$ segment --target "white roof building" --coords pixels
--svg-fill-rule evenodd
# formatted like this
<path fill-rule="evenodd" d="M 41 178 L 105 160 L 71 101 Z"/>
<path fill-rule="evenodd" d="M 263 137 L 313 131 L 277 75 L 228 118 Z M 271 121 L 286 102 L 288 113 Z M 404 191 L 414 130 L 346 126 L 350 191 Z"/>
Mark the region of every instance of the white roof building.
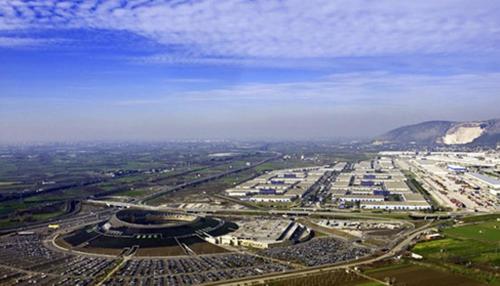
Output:
<path fill-rule="evenodd" d="M 500 190 L 500 180 L 494 178 L 489 176 L 477 173 L 466 173 L 466 177 L 467 176 L 481 183 L 486 185 L 491 188 L 495 190 Z"/>
<path fill-rule="evenodd" d="M 363 209 L 369 209 L 392 210 L 427 210 L 431 209 L 431 206 L 426 202 L 413 202 L 399 201 L 401 202 L 395 201 L 386 201 L 382 202 L 361 202 L 360 207 Z"/>
<path fill-rule="evenodd" d="M 341 201 L 350 202 L 383 202 L 384 200 L 384 196 L 378 195 L 365 195 L 359 194 L 357 195 L 342 195 L 337 198 Z"/>

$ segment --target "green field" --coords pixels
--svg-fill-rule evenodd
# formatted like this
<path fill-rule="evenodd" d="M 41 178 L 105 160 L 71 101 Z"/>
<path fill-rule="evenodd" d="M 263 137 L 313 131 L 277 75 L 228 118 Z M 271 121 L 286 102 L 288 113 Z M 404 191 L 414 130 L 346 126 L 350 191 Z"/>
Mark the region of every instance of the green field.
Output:
<path fill-rule="evenodd" d="M 280 169 L 297 168 L 304 167 L 308 167 L 318 165 L 316 164 L 318 163 L 299 160 L 277 160 L 279 161 L 268 162 L 256 167 L 255 170 L 258 172 L 270 171 Z"/>
<path fill-rule="evenodd" d="M 458 227 L 456 227 L 445 230 L 445 235 L 456 238 L 465 239 L 469 239 L 488 242 L 500 242 L 500 222 L 494 221 L 487 222 L 473 225 L 469 225 Z"/>
<path fill-rule="evenodd" d="M 161 196 L 149 201 L 150 204 L 157 205 L 167 203 L 186 201 L 196 201 L 207 197 L 210 195 L 219 194 L 223 192 L 224 190 L 258 175 L 254 168 L 249 169 L 241 172 L 235 173 L 201 184 L 187 187 L 173 194 L 168 194 Z"/>
<path fill-rule="evenodd" d="M 148 189 L 146 188 L 142 188 L 140 189 L 129 190 L 122 192 L 116 193 L 115 195 L 123 196 L 136 197 L 140 197 L 152 192 Z"/>
<path fill-rule="evenodd" d="M 45 221 L 56 217 L 61 215 L 65 213 L 64 211 L 54 211 L 56 212 L 42 213 L 30 215 L 29 217 L 18 217 L 12 218 L 0 219 L 0 228 L 6 228 L 18 226 L 21 224 L 26 223 L 33 223 Z"/>
<path fill-rule="evenodd" d="M 484 222 L 493 221 L 499 219 L 500 219 L 500 213 L 496 213 L 494 214 L 490 214 L 471 216 L 463 218 L 463 220 L 465 223 L 478 222 Z"/>
<path fill-rule="evenodd" d="M 58 211 L 57 212 L 47 213 L 39 214 L 35 214 L 31 217 L 36 221 L 42 221 L 50 219 L 64 214 L 66 212 L 62 211 Z"/>
<path fill-rule="evenodd" d="M 4 182 L 0 182 L 0 186 L 8 186 L 16 184 L 18 182 L 10 181 L 2 181 Z"/>
<path fill-rule="evenodd" d="M 491 285 L 500 285 L 499 269 L 500 265 L 500 222 L 497 221 L 495 216 L 482 217 L 486 220 L 480 223 L 476 217 L 474 224 L 469 224 L 443 229 L 444 239 L 437 240 L 418 243 L 412 250 L 424 257 L 424 263 L 428 263 L 467 276 Z"/>

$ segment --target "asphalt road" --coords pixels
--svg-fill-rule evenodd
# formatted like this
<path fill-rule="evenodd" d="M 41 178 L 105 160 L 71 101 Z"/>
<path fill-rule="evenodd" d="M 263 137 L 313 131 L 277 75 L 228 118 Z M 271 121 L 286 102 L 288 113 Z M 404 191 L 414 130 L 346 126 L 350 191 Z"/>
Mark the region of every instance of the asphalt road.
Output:
<path fill-rule="evenodd" d="M 207 286 L 224 285 L 231 286 L 252 285 L 260 283 L 261 284 L 267 283 L 273 280 L 289 279 L 294 277 L 308 275 L 312 275 L 329 271 L 341 269 L 353 268 L 357 266 L 369 264 L 389 258 L 393 257 L 397 255 L 407 248 L 414 239 L 435 225 L 433 223 L 429 223 L 408 233 L 403 240 L 396 244 L 392 249 L 381 255 L 373 258 L 368 259 L 329 265 L 320 266 L 281 273 L 276 273 L 255 277 L 243 278 L 212 283 L 202 284 L 202 285 Z"/>

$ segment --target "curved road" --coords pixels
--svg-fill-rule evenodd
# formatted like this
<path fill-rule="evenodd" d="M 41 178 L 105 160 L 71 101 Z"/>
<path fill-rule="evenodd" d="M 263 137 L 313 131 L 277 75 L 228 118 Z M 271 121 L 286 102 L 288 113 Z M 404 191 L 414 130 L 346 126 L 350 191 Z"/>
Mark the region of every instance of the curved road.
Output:
<path fill-rule="evenodd" d="M 264 284 L 274 280 L 288 279 L 297 276 L 311 275 L 325 272 L 333 270 L 350 268 L 366 264 L 370 264 L 382 260 L 395 256 L 403 250 L 407 248 L 410 243 L 417 237 L 428 230 L 429 228 L 434 227 L 434 223 L 431 222 L 418 228 L 407 234 L 405 238 L 394 246 L 394 248 L 380 256 L 368 259 L 329 265 L 325 265 L 316 267 L 303 269 L 282 273 L 275 273 L 256 277 L 242 278 L 211 283 L 201 284 L 207 286 L 223 285 L 232 286 L 251 285 L 258 284 Z"/>

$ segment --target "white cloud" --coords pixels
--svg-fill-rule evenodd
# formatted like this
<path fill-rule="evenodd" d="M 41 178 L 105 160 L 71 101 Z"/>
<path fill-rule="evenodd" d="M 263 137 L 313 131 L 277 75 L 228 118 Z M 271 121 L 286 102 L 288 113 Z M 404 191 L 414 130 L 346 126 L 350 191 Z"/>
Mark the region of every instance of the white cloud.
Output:
<path fill-rule="evenodd" d="M 243 84 L 221 88 L 198 91 L 191 91 L 172 93 L 162 97 L 129 99 L 117 102 L 118 105 L 153 105 L 170 104 L 176 100 L 187 101 L 191 104 L 198 102 L 202 104 L 219 103 L 242 105 L 252 104 L 285 106 L 294 105 L 298 107 L 316 106 L 320 108 L 347 108 L 372 110 L 389 107 L 408 110 L 408 106 L 421 110 L 427 109 L 432 113 L 439 114 L 439 110 L 462 110 L 465 102 L 472 112 L 479 110 L 486 112 L 489 108 L 500 105 L 500 99 L 497 95 L 500 88 L 500 73 L 480 74 L 430 75 L 406 74 L 395 74 L 383 72 L 373 72 L 371 73 L 354 73 L 334 74 L 317 81 L 306 81 L 282 83 L 265 83 Z M 493 114 L 496 109 L 492 108 Z"/>
<path fill-rule="evenodd" d="M 59 43 L 68 40 L 58 39 L 37 38 L 15 37 L 1 37 L 0 35 L 0 47 L 29 47 L 40 46 L 50 44 Z"/>
<path fill-rule="evenodd" d="M 500 6 L 500 2 L 488 0 L 470 1 L 411 1 L 313 0 L 309 1 L 297 0 L 284 1 L 270 0 L 243 1 L 231 0 L 179 1 L 85 1 L 78 3 L 71 1 L 39 0 L 41 1 L 7 1 L 0 4 L 0 29 L 19 29 L 28 27 L 43 28 L 99 28 L 132 32 L 144 36 L 162 44 L 178 46 L 184 56 L 195 60 L 222 61 L 218 56 L 242 58 L 324 58 L 419 53 L 443 53 L 467 51 L 491 52 L 496 50 L 500 37 L 500 17 L 496 16 Z M 163 55 L 149 60 L 168 61 Z M 236 60 L 226 59 L 230 63 Z"/>

